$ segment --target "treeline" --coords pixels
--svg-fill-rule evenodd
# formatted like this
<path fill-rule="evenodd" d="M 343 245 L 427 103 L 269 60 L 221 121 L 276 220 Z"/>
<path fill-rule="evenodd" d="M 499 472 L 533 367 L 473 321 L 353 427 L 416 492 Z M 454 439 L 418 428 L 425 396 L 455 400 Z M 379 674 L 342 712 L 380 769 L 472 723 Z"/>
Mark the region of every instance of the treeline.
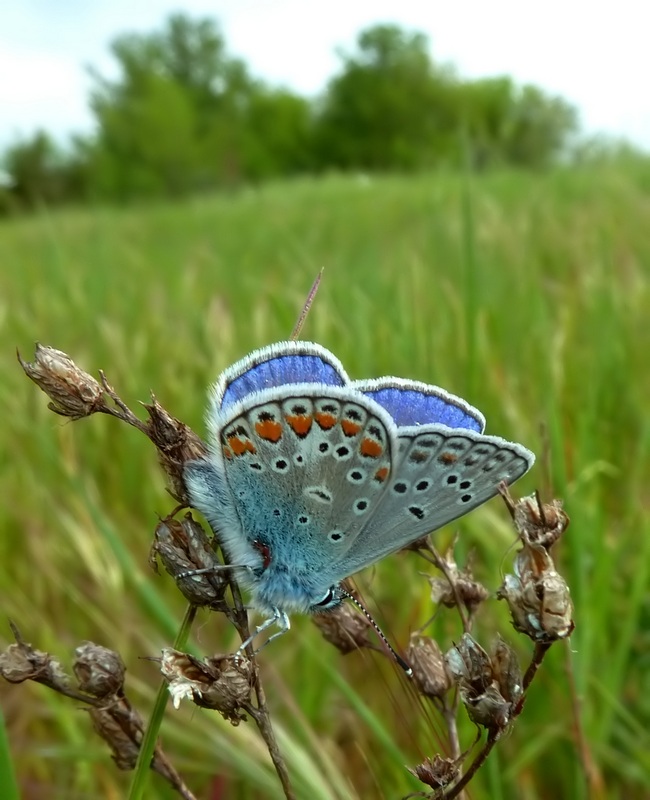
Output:
<path fill-rule="evenodd" d="M 119 77 L 111 82 L 94 71 L 90 102 L 96 129 L 92 136 L 77 136 L 63 149 L 44 130 L 15 143 L 4 153 L 0 211 L 93 200 L 124 202 L 134 199 L 179 196 L 278 177 L 335 170 L 371 172 L 470 167 L 478 169 L 507 165 L 530 169 L 544 168 L 566 153 L 578 129 L 576 111 L 570 104 L 531 85 L 519 86 L 508 77 L 465 81 L 449 66 L 437 64 L 430 58 L 426 36 L 389 25 L 375 26 L 360 33 L 354 52 L 342 55 L 342 66 L 318 98 L 310 99 L 255 79 L 244 62 L 229 55 L 224 38 L 214 20 L 174 15 L 160 31 L 146 35 L 126 34 L 113 41 L 112 52 L 119 65 Z"/>

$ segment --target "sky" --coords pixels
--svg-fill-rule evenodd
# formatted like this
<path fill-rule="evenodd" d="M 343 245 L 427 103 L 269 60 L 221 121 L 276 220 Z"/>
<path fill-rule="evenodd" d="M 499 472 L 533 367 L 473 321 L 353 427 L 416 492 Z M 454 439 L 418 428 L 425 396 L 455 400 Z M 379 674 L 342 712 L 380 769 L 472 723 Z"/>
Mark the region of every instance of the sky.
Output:
<path fill-rule="evenodd" d="M 585 133 L 623 137 L 650 151 L 650 6 L 642 0 L 547 0 L 543 3 L 520 0 L 334 0 L 318 3 L 307 0 L 56 0 L 20 0 L 0 4 L 0 147 L 41 127 L 63 141 L 70 132 L 91 132 L 93 124 L 87 101 L 91 81 L 86 68 L 91 65 L 108 78 L 115 75 L 115 64 L 108 51 L 111 40 L 127 31 L 147 33 L 160 28 L 169 13 L 181 11 L 197 18 L 209 16 L 219 21 L 231 54 L 243 58 L 254 75 L 308 96 L 318 94 L 341 65 L 336 49 L 352 50 L 359 30 L 386 21 L 428 35 L 434 60 L 453 64 L 461 76 L 471 78 L 509 74 L 519 83 L 533 83 L 577 106 Z"/>

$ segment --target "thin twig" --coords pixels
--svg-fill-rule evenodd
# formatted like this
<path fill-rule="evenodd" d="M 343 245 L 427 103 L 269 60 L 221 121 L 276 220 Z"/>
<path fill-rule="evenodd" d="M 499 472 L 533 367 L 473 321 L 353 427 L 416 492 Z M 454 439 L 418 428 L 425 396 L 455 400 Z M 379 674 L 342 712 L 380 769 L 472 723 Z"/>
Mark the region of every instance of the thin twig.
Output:
<path fill-rule="evenodd" d="M 579 698 L 576 686 L 570 645 L 567 640 L 565 647 L 566 663 L 565 667 L 569 685 L 573 718 L 573 723 L 577 748 L 584 771 L 588 789 L 588 796 L 593 799 L 605 797 L 605 789 L 602 778 L 592 757 L 584 732 Z"/>
<path fill-rule="evenodd" d="M 259 670 L 259 666 L 256 659 L 252 642 L 246 647 L 246 653 L 252 664 L 253 668 L 252 677 L 256 700 L 256 705 L 248 703 L 242 707 L 252 716 L 265 743 L 287 800 L 295 800 L 296 796 L 292 787 L 287 767 L 279 747 L 271 722 Z M 230 583 L 234 606 L 233 621 L 243 641 L 248 640 L 250 633 L 248 616 L 238 584 L 232 578 Z"/>
<path fill-rule="evenodd" d="M 464 610 L 464 604 L 456 583 L 444 559 L 438 552 L 434 546 L 429 541 L 428 550 L 431 554 L 433 558 L 428 558 L 425 551 L 419 551 L 423 558 L 436 566 L 443 574 L 449 583 L 453 594 L 463 627 L 464 632 L 470 633 L 471 629 L 471 619 L 466 614 Z"/>

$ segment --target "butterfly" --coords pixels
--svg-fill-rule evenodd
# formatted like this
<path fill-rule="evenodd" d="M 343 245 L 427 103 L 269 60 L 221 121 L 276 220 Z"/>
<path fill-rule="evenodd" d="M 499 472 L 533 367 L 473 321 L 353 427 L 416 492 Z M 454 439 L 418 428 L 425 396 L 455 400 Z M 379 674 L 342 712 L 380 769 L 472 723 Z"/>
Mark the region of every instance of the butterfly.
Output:
<path fill-rule="evenodd" d="M 214 531 L 241 583 L 250 591 L 253 606 L 269 616 L 256 633 L 277 622 L 281 633 L 290 627 L 288 612 L 321 612 L 338 606 L 347 595 L 340 581 L 468 512 L 496 495 L 501 480 L 510 484 L 530 470 L 535 456 L 522 445 L 484 434 L 484 415 L 462 399 L 432 385 L 391 376 L 352 382 L 337 357 L 319 344 L 288 340 L 256 350 L 224 371 L 212 389 L 208 417 L 210 455 L 185 464 L 184 478 L 192 506 L 201 512 Z"/>

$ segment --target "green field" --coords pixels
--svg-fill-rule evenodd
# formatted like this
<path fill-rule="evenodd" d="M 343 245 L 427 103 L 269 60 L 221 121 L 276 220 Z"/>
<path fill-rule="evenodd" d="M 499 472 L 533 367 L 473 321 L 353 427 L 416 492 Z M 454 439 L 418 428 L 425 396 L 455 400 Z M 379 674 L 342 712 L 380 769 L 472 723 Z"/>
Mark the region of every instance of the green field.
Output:
<path fill-rule="evenodd" d="M 127 693 L 146 719 L 160 682 L 156 664 L 148 660 L 175 639 L 186 605 L 169 576 L 155 576 L 147 562 L 153 528 L 173 506 L 151 444 L 134 430 L 100 415 L 75 423 L 56 417 L 16 363 L 15 348 L 30 360 L 35 340 L 64 350 L 94 375 L 100 368 L 133 409 L 153 391 L 163 406 L 202 434 L 206 387 L 225 366 L 259 346 L 288 337 L 315 274 L 325 266 L 323 283 L 302 335 L 333 350 L 353 378 L 395 374 L 442 385 L 478 406 L 488 418 L 487 432 L 523 442 L 539 455 L 535 468 L 515 488 L 520 495 L 534 490 L 563 499 L 572 523 L 555 556 L 573 594 L 576 629 L 569 643 L 555 644 L 533 685 L 524 712 L 470 786 L 471 798 L 642 798 L 650 796 L 650 415 L 650 166 L 644 162 L 534 175 L 503 173 L 471 179 L 442 174 L 412 178 L 331 178 L 273 185 L 185 203 L 126 210 L 77 210 L 5 222 L 0 225 L 0 492 L 1 646 L 12 640 L 6 618 L 14 620 L 27 641 L 56 655 L 68 669 L 75 646 L 88 639 L 118 650 L 128 667 Z M 278 736 L 299 798 L 397 798 L 423 787 L 404 769 L 441 749 L 441 724 L 430 708 L 417 702 L 398 669 L 368 650 L 342 657 L 307 619 L 294 618 L 292 632 L 261 653 L 262 676 Z M 34 684 L 1 684 L 0 694 L 13 766 L 25 798 L 124 797 L 131 776 L 117 770 L 80 705 Z M 188 704 L 168 709 L 161 729 L 165 751 L 199 797 L 282 798 L 263 743 L 252 722 L 233 728 L 219 716 Z M 393 556 L 358 578 L 368 603 L 392 641 L 401 647 L 432 612 L 424 561 L 411 553 Z M 502 502 L 495 500 L 435 536 L 441 548 L 460 530 L 459 560 L 473 548 L 476 573 L 493 592 L 510 566 L 513 535 Z M 526 665 L 532 644 L 512 630 L 504 604 L 490 601 L 478 619 L 475 635 L 487 647 L 497 631 L 514 643 Z M 236 650 L 235 634 L 218 615 L 200 614 L 191 639 L 198 653 Z M 461 635 L 457 615 L 444 610 L 431 628 L 445 650 Z M 149 797 L 175 797 L 158 776 L 152 776 Z M 462 714 L 462 746 L 470 747 L 475 730 Z"/>

